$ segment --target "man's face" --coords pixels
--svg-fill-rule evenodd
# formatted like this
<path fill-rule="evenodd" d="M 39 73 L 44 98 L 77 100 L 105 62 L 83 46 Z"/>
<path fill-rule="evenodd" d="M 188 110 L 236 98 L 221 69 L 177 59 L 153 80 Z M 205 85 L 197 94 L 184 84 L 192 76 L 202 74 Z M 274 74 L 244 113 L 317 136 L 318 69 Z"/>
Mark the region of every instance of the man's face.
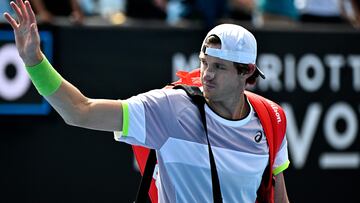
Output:
<path fill-rule="evenodd" d="M 244 85 L 241 74 L 239 75 L 235 67 L 234 66 L 233 62 L 210 56 L 204 54 L 202 51 L 199 56 L 200 60 L 201 78 L 203 86 L 204 97 L 214 102 L 231 99 L 235 96 L 238 96 Z M 208 47 L 215 48 L 220 48 L 220 45 L 211 45 Z"/>

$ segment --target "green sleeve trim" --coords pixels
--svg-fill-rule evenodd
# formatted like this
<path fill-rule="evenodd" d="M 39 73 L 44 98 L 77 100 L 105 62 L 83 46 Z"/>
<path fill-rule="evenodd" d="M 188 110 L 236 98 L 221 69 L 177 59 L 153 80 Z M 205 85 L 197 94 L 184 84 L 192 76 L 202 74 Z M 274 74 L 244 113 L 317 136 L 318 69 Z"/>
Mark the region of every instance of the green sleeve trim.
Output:
<path fill-rule="evenodd" d="M 60 86 L 62 82 L 62 78 L 60 74 L 55 70 L 46 58 L 47 57 L 43 56 L 44 57 L 42 61 L 38 64 L 34 66 L 29 67 L 25 67 L 33 83 L 40 95 L 45 96 L 49 96 L 56 92 Z"/>
<path fill-rule="evenodd" d="M 277 176 L 275 175 L 277 175 L 289 167 L 290 162 L 288 159 L 285 163 L 278 167 L 273 170 L 273 175 Z"/>
<path fill-rule="evenodd" d="M 128 135 L 129 123 L 129 114 L 128 103 L 125 101 L 122 102 L 123 118 L 122 135 L 122 136 L 126 137 Z"/>

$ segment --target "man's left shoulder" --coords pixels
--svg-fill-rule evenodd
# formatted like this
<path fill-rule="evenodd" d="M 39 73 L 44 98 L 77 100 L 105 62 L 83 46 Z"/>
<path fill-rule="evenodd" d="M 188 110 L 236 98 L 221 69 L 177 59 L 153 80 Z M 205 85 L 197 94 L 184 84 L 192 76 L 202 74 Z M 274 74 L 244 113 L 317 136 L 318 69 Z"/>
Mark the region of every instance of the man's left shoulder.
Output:
<path fill-rule="evenodd" d="M 260 95 L 253 92 L 247 91 L 245 91 L 245 94 L 249 100 L 252 104 L 256 101 L 257 102 L 261 102 L 265 104 L 263 105 L 267 104 L 274 108 L 281 109 L 282 111 L 282 107 L 276 102 L 272 101 L 272 100 Z"/>
<path fill-rule="evenodd" d="M 270 123 L 268 123 L 274 126 L 275 125 L 285 130 L 286 126 L 286 115 L 283 109 L 280 105 L 273 101 L 257 94 L 249 91 L 245 91 L 245 95 L 247 96 L 249 101 L 254 108 L 256 113 L 260 119 L 260 120 L 267 119 L 265 120 L 270 119 Z"/>

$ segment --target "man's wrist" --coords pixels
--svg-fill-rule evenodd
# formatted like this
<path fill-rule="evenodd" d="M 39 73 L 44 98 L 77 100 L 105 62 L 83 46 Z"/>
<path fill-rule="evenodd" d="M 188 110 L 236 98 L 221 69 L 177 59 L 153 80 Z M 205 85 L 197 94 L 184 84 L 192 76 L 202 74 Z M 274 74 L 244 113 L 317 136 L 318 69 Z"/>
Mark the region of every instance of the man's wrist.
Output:
<path fill-rule="evenodd" d="M 62 82 L 62 78 L 60 74 L 55 70 L 46 58 L 45 56 L 41 56 L 44 58 L 39 63 L 33 66 L 27 66 L 26 69 L 34 85 L 38 91 L 42 96 L 49 96 L 56 92 L 57 90 L 60 86 Z"/>
<path fill-rule="evenodd" d="M 32 67 L 37 65 L 43 61 L 44 57 L 42 53 L 40 52 L 42 51 L 37 51 L 34 56 L 31 56 L 23 57 L 23 61 L 24 61 L 26 67 Z"/>

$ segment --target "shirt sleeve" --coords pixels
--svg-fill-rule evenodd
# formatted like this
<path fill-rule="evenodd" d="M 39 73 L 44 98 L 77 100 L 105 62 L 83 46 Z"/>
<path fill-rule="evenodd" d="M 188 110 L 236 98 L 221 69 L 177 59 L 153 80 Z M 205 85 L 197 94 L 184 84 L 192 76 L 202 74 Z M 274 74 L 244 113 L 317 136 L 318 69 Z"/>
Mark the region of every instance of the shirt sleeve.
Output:
<path fill-rule="evenodd" d="M 288 154 L 287 141 L 286 136 L 285 136 L 278 152 L 275 158 L 275 160 L 273 166 L 273 174 L 276 175 L 277 175 L 287 169 L 290 163 L 289 159 L 288 158 Z"/>
<path fill-rule="evenodd" d="M 123 101 L 123 124 L 121 132 L 114 132 L 114 136 L 115 140 L 130 144 L 143 146 L 154 149 L 159 149 L 168 138 L 171 132 L 171 129 L 174 129 L 177 124 L 176 119 L 177 114 L 174 108 L 174 99 L 176 96 L 176 90 L 153 90 L 146 93 L 135 96 Z"/>

